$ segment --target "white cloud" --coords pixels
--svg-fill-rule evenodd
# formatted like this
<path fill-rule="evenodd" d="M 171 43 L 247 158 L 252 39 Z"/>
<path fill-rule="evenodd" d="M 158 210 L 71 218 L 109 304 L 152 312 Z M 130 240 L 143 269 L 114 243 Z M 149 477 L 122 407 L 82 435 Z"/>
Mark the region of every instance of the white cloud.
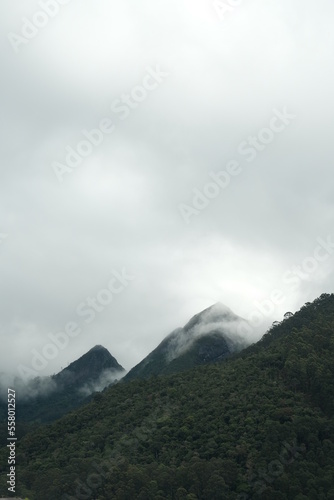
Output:
<path fill-rule="evenodd" d="M 113 268 L 126 267 L 137 279 L 66 351 L 48 366 L 51 374 L 98 343 L 104 345 L 128 370 L 158 344 L 164 336 L 199 311 L 220 300 L 245 318 L 254 308 L 255 300 L 265 300 L 275 288 L 282 288 L 281 275 L 313 252 L 317 237 L 331 233 L 334 209 L 330 187 L 332 171 L 332 145 L 333 33 L 331 23 L 334 8 L 330 0 L 324 0 L 320 9 L 309 0 L 266 4 L 257 0 L 242 3 L 221 23 L 209 1 L 146 0 L 140 3 L 130 0 L 118 4 L 106 0 L 71 2 L 16 55 L 7 38 L 8 31 L 20 32 L 23 17 L 31 18 L 40 7 L 37 1 L 12 2 L 3 0 L 0 5 L 2 37 L 0 49 L 3 63 L 0 86 L 1 106 L 2 167 L 0 232 L 9 236 L 0 244 L 0 333 L 3 347 L 1 358 L 2 370 L 16 371 L 17 364 L 28 362 L 31 350 L 45 344 L 49 332 L 59 331 L 72 317 L 76 304 L 102 287 Z M 206 184 L 209 171 L 223 169 L 228 160 L 235 158 L 238 144 L 267 125 L 273 109 L 284 106 L 297 117 L 293 124 L 268 147 L 204 212 L 187 228 L 178 212 L 178 204 L 186 202 L 193 187 Z M 77 145 L 82 129 L 94 129 L 103 117 L 110 115 L 110 103 L 142 81 L 147 66 L 158 64 L 171 75 L 125 122 L 60 186 L 50 165 L 63 157 L 66 145 Z M 333 264 L 331 259 L 295 291 L 284 289 L 287 300 L 272 313 L 274 319 L 333 288 Z"/>

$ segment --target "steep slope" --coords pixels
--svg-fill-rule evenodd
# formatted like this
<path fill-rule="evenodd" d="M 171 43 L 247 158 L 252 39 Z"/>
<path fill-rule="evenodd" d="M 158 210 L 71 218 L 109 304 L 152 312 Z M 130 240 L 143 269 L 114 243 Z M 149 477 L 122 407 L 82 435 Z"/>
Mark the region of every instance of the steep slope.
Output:
<path fill-rule="evenodd" d="M 136 378 L 147 378 L 153 375 L 164 375 L 181 371 L 203 364 L 222 360 L 246 347 L 246 343 L 237 332 L 238 328 L 244 321 L 223 304 L 218 303 L 196 315 L 182 328 L 177 329 L 169 335 L 145 358 L 125 376 L 123 380 L 130 380 Z"/>
<path fill-rule="evenodd" d="M 56 375 L 52 377 L 59 387 L 63 384 L 72 385 L 79 387 L 87 383 L 97 382 L 102 375 L 107 371 L 115 374 L 115 378 L 120 373 L 125 371 L 124 369 L 110 353 L 107 349 L 100 345 L 97 345 L 77 360 L 73 362 L 66 368 Z"/>
<path fill-rule="evenodd" d="M 258 344 L 250 347 L 225 363 L 204 365 L 188 371 L 165 377 L 155 377 L 148 380 L 134 380 L 128 384 L 118 384 L 95 396 L 90 404 L 52 425 L 22 439 L 18 456 L 20 484 L 19 493 L 33 500 L 67 500 L 77 498 L 160 500 L 182 499 L 187 500 L 246 500 L 251 498 L 269 500 L 324 500 L 334 498 L 334 372 L 333 367 L 334 345 L 334 295 L 323 295 L 313 303 L 305 306 L 297 313 L 271 329 Z M 2 450 L 3 458 L 0 463 L 5 463 L 6 450 Z"/>
<path fill-rule="evenodd" d="M 103 390 L 107 386 L 113 383 L 126 371 L 109 352 L 108 350 L 101 346 L 96 346 L 59 373 L 50 377 L 38 377 L 25 384 L 19 380 L 15 383 L 17 402 L 17 420 L 28 422 L 49 422 L 59 418 L 73 409 L 89 401 L 92 393 Z M 2 414 L 6 409 L 2 403 Z"/>

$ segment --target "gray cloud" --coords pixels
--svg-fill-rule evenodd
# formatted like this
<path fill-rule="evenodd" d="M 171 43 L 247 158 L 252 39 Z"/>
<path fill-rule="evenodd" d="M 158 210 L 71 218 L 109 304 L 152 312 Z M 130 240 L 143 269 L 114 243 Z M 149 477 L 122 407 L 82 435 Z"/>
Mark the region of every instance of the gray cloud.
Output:
<path fill-rule="evenodd" d="M 51 377 L 38 377 L 25 381 L 18 377 L 7 373 L 0 373 L 0 401 L 4 403 L 8 401 L 8 388 L 14 389 L 21 401 L 25 401 L 39 397 L 44 397 L 51 394 L 57 390 L 57 384 Z"/>
<path fill-rule="evenodd" d="M 101 392 L 105 388 L 119 380 L 125 376 L 126 372 L 122 371 L 109 370 L 105 370 L 101 375 L 97 381 L 93 382 L 87 383 L 82 386 L 79 391 L 82 395 L 87 396 L 95 392 Z"/>
<path fill-rule="evenodd" d="M 167 350 L 166 358 L 169 362 L 188 351 L 196 340 L 200 337 L 210 334 L 221 335 L 225 339 L 228 346 L 231 350 L 231 352 L 235 352 L 236 347 L 243 347 L 250 343 L 249 338 L 249 334 L 251 334 L 251 339 L 254 335 L 254 331 L 247 321 L 237 316 L 227 307 L 222 304 L 218 303 L 209 309 L 204 311 L 199 317 L 193 318 L 190 321 L 184 328 L 180 328 L 171 333 L 169 337 L 168 352 Z"/>
<path fill-rule="evenodd" d="M 13 2 L 2 0 L 0 8 L 2 75 L 0 83 L 2 158 L 0 234 L 9 235 L 0 241 L 1 300 L 0 304 L 1 370 L 16 373 L 19 363 L 31 366 L 32 348 L 40 352 L 48 341 L 48 333 L 62 332 L 67 322 L 76 320 L 76 305 L 106 286 L 113 270 L 125 268 L 137 278 L 109 305 L 41 371 L 42 375 L 55 373 L 96 344 L 103 344 L 129 370 L 160 342 L 164 336 L 198 312 L 220 300 L 245 319 L 278 288 L 285 300 L 268 308 L 269 314 L 263 316 L 263 332 L 267 324 L 324 292 L 333 292 L 333 254 L 290 286 L 282 276 L 314 254 L 318 238 L 332 234 L 334 208 L 331 188 L 332 144 L 333 33 L 331 23 L 334 7 L 330 0 L 325 0 L 317 7 L 309 0 L 284 1 L 266 4 L 257 0 L 243 3 L 220 21 L 210 1 L 127 1 L 117 4 L 106 0 L 70 2 L 16 54 L 7 38 L 10 32 L 21 33 L 23 16 L 30 20 L 41 9 L 39 1 Z M 210 179 L 209 172 L 224 170 L 228 160 L 239 159 L 243 171 L 187 226 L 178 212 L 178 204 L 191 204 L 193 188 L 201 190 Z M 60 185 L 52 168 L 53 161 L 64 161 L 67 146 L 75 147 L 82 138 L 82 129 L 95 129 L 104 117 L 113 118 L 116 128 Z M 238 145 L 268 125 L 274 110 L 285 107 L 297 118 L 250 163 L 238 153 Z M 123 121 L 110 110 L 112 103 L 141 83 L 149 67 L 158 65 L 170 75 Z M 260 336 L 262 326 L 256 328 L 254 339 Z"/>

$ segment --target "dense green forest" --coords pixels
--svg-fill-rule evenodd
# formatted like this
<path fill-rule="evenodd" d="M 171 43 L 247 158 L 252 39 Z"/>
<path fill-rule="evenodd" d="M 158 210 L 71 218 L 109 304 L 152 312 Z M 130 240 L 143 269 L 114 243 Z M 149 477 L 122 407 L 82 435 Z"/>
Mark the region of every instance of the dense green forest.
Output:
<path fill-rule="evenodd" d="M 31 500 L 89 499 L 102 500 L 180 500 L 249 499 L 280 500 L 334 499 L 334 295 L 324 294 L 312 303 L 306 304 L 300 311 L 271 328 L 259 342 L 221 363 L 201 366 L 178 374 L 120 383 L 95 396 L 89 404 L 53 423 L 29 433 L 19 441 L 17 449 L 18 477 L 18 494 Z M 2 448 L 0 461 L 2 468 L 1 491 L 5 492 L 6 449 Z"/>

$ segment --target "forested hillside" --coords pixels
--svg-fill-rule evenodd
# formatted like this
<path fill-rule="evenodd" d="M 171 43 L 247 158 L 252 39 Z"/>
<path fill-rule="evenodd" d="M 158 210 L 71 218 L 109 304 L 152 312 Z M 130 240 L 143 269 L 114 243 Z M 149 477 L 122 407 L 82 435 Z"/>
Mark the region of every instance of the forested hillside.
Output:
<path fill-rule="evenodd" d="M 173 500 L 249 499 L 281 500 L 334 499 L 334 295 L 323 295 L 311 304 L 307 304 L 292 317 L 288 314 L 282 323 L 273 326 L 260 342 L 222 363 L 201 366 L 183 373 L 118 384 L 95 396 L 90 404 L 52 424 L 26 436 L 18 445 L 18 493 L 32 500 L 86 499 L 105 500 Z M 5 480 L 2 474 L 1 491 L 5 491 Z M 5 457 L 1 457 L 0 464 L 6 464 Z"/>

